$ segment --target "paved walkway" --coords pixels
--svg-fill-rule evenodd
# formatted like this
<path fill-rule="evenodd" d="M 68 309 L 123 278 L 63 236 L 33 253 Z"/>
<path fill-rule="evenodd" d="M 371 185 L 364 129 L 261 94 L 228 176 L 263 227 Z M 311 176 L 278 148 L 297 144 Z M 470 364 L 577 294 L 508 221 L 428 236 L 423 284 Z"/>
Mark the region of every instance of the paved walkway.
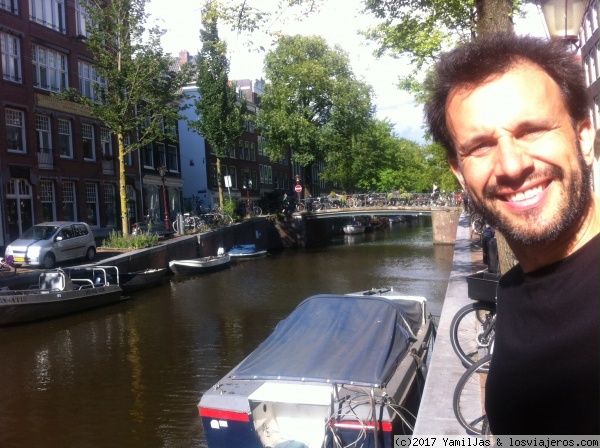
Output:
<path fill-rule="evenodd" d="M 439 322 L 437 338 L 435 343 L 430 366 L 414 432 L 414 436 L 439 435 L 467 435 L 465 431 L 455 418 L 452 405 L 453 396 L 456 383 L 465 370 L 452 348 L 449 335 L 452 318 L 459 309 L 473 301 L 468 298 L 466 276 L 486 268 L 482 261 L 482 252 L 476 239 L 471 239 L 468 217 L 463 214 L 460 219 L 457 233 L 452 271 L 449 279 L 447 291 Z"/>

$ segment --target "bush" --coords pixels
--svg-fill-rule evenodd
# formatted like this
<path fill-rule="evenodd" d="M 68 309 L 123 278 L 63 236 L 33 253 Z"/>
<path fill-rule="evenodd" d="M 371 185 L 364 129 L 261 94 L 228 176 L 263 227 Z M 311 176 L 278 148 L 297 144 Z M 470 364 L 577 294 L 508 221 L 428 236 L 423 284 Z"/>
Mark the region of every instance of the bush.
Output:
<path fill-rule="evenodd" d="M 231 199 L 226 198 L 223 202 L 223 212 L 228 215 L 232 217 L 233 221 L 237 219 L 237 215 L 236 211 L 238 206 L 236 201 Z"/>
<path fill-rule="evenodd" d="M 131 235 L 125 238 L 120 231 L 111 231 L 108 237 L 103 242 L 102 248 L 125 249 L 139 249 L 153 247 L 158 245 L 158 236 L 143 232 L 137 235 Z"/>

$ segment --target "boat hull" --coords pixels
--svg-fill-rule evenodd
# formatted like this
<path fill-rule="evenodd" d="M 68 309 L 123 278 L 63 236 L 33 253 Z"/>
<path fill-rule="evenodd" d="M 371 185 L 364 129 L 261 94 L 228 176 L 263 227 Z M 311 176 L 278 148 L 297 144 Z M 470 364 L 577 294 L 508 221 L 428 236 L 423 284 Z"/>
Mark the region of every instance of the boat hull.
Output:
<path fill-rule="evenodd" d="M 362 234 L 365 233 L 365 228 L 366 227 L 362 226 L 347 225 L 343 227 L 343 232 L 348 235 Z"/>
<path fill-rule="evenodd" d="M 149 269 L 128 273 L 120 274 L 120 285 L 124 292 L 132 292 L 137 291 L 155 286 L 160 283 L 167 272 L 167 268 L 161 268 L 157 269 Z"/>
<path fill-rule="evenodd" d="M 174 260 L 169 263 L 169 267 L 174 274 L 181 275 L 191 275 L 200 274 L 218 271 L 230 267 L 231 259 L 228 255 L 218 257 L 206 257 L 188 260 Z"/>
<path fill-rule="evenodd" d="M 122 288 L 116 283 L 112 283 L 108 280 L 114 277 L 118 278 L 118 271 L 113 267 L 100 268 L 78 269 L 78 273 L 90 273 L 80 278 L 76 277 L 72 279 L 61 270 L 51 271 L 40 274 L 40 279 L 51 279 L 44 284 L 42 280 L 34 288 L 26 290 L 0 292 L 0 326 L 24 323 L 48 319 L 79 312 L 119 302 L 127 298 L 122 296 Z M 103 282 L 94 284 L 93 280 L 99 273 L 103 274 Z"/>

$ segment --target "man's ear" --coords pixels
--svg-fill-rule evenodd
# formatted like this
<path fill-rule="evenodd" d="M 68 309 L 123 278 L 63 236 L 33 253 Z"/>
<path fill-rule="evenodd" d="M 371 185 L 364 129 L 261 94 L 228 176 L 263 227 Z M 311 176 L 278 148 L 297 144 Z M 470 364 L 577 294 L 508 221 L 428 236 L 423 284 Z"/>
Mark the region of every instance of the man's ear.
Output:
<path fill-rule="evenodd" d="M 594 159 L 594 150 L 595 136 L 596 132 L 590 120 L 586 119 L 578 123 L 577 128 L 577 137 L 579 141 L 582 153 L 583 156 L 589 166 L 593 165 Z"/>
<path fill-rule="evenodd" d="M 456 157 L 450 157 L 449 162 L 450 166 L 453 173 L 465 191 L 467 190 L 465 181 L 460 168 L 458 160 Z"/>

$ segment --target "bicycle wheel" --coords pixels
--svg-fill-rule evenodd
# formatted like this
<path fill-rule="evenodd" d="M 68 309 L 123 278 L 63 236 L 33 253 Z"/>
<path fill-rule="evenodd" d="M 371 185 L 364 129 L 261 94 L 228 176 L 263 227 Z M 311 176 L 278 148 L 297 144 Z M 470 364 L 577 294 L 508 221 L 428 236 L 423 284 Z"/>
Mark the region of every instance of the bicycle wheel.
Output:
<path fill-rule="evenodd" d="M 305 204 L 301 203 L 297 203 L 299 204 L 296 204 L 296 209 L 298 212 L 302 212 L 305 211 Z"/>
<path fill-rule="evenodd" d="M 252 209 L 252 212 L 253 216 L 261 216 L 262 214 L 262 209 L 260 207 L 256 206 L 255 205 Z"/>
<path fill-rule="evenodd" d="M 14 275 L 16 272 L 16 267 L 15 265 L 2 263 L 1 267 L 0 268 L 0 276 L 2 277 L 6 277 Z"/>
<path fill-rule="evenodd" d="M 487 355 L 468 368 L 459 380 L 454 391 L 453 402 L 453 409 L 456 417 L 460 424 L 466 429 L 469 434 L 482 434 L 484 429 L 487 425 L 487 418 L 485 414 L 484 403 L 484 399 L 485 382 L 487 378 L 487 373 L 491 359 L 491 355 Z"/>
<path fill-rule="evenodd" d="M 473 233 L 479 235 L 483 234 L 484 222 L 483 218 L 477 215 L 472 221 L 472 225 Z"/>
<path fill-rule="evenodd" d="M 460 309 L 453 318 L 451 323 L 450 334 L 451 345 L 464 366 L 469 367 L 479 359 L 480 349 L 488 349 L 487 345 L 493 338 L 494 328 L 489 329 L 487 325 L 493 325 L 492 318 L 495 314 L 496 310 L 495 304 L 487 302 L 475 302 Z M 485 330 L 487 334 L 485 339 L 480 337 Z"/>

